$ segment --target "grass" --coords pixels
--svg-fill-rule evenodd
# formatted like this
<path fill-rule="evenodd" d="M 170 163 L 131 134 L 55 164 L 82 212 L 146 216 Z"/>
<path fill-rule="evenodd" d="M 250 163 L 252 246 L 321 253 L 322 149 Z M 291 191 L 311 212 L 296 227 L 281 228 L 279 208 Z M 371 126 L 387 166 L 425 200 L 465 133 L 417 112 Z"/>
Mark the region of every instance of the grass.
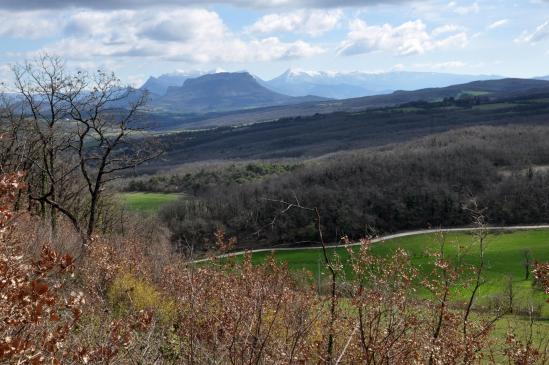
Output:
<path fill-rule="evenodd" d="M 533 259 L 541 262 L 549 260 L 549 230 L 531 230 L 490 234 L 486 240 L 485 263 L 485 283 L 479 292 L 479 304 L 485 304 L 492 298 L 505 293 L 511 279 L 515 296 L 515 303 L 522 303 L 525 307 L 529 302 L 533 302 L 541 307 L 541 313 L 543 317 L 549 317 L 549 306 L 544 300 L 544 294 L 540 291 L 534 289 L 531 278 L 525 281 L 525 269 L 523 263 L 523 255 L 525 250 L 530 251 Z M 434 233 L 400 238 L 372 245 L 372 252 L 376 255 L 388 257 L 398 248 L 402 248 L 411 254 L 412 262 L 420 271 L 420 275 L 425 277 L 429 275 L 433 269 L 432 260 L 428 253 L 436 250 L 439 246 L 439 238 Z M 327 276 L 323 262 L 321 250 L 297 250 L 295 251 L 279 251 L 274 254 L 276 261 L 287 263 L 290 269 L 295 270 L 305 269 L 313 273 L 314 278 L 318 278 L 319 272 L 321 277 Z M 457 260 L 458 252 L 462 252 L 462 263 L 470 265 L 478 263 L 479 248 L 474 237 L 470 233 L 449 233 L 445 235 L 446 245 L 445 255 L 453 260 Z M 348 274 L 350 270 L 348 264 L 349 255 L 344 248 L 330 249 L 330 255 L 338 254 L 345 270 Z M 252 259 L 255 263 L 259 263 L 272 253 L 267 252 L 253 253 Z M 454 296 L 455 300 L 461 301 L 467 298 L 469 291 L 456 289 Z"/>
<path fill-rule="evenodd" d="M 484 96 L 492 94 L 491 92 L 483 91 L 464 91 L 459 95 L 476 96 Z"/>
<path fill-rule="evenodd" d="M 125 205 L 131 210 L 137 212 L 148 214 L 153 214 L 157 212 L 164 205 L 171 202 L 175 201 L 181 197 L 181 194 L 148 193 L 135 192 L 137 193 L 121 193 L 120 196 Z"/>

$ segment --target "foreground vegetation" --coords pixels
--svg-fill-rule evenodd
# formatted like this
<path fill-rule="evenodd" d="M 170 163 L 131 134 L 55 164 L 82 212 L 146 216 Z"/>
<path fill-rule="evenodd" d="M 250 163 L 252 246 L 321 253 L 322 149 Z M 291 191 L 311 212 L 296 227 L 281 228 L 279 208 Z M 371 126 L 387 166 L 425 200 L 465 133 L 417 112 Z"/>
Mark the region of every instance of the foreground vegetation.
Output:
<path fill-rule="evenodd" d="M 95 237 L 92 244 L 83 250 L 69 225 L 61 224 L 55 234 L 48 233 L 39 218 L 26 215 L 13 216 L 13 205 L 21 188 L 18 175 L 3 175 L 0 180 L 0 219 L 0 274 L 4 281 L 0 293 L 4 299 L 0 305 L 0 362 L 37 364 L 58 363 L 111 364 L 115 363 L 198 364 L 225 363 L 323 363 L 408 364 L 412 362 L 430 364 L 469 364 L 484 363 L 547 364 L 549 336 L 544 325 L 534 321 L 509 320 L 510 309 L 505 302 L 477 313 L 477 289 L 483 285 L 485 274 L 482 264 L 455 263 L 440 252 L 431 254 L 431 276 L 423 278 L 408 253 L 398 249 L 388 257 L 379 257 L 371 252 L 372 246 L 365 240 L 359 249 L 348 251 L 349 275 L 327 253 L 322 264 L 332 277 L 325 293 L 318 295 L 318 288 L 308 283 L 307 277 L 293 273 L 270 258 L 260 265 L 253 265 L 250 256 L 241 261 L 218 262 L 201 267 L 187 263 L 168 249 L 160 231 L 146 225 L 142 219 L 122 236 Z M 453 306 L 447 294 L 459 282 L 472 305 Z M 549 285 L 549 265 L 533 267 L 532 274 L 541 291 Z M 219 249 L 227 249 L 234 243 L 217 233 Z M 415 291 L 419 282 L 432 297 L 418 298 Z M 478 234 L 475 241 L 482 253 L 484 234 Z M 61 248 L 72 251 L 72 255 L 58 253 Z M 532 309 L 526 314 L 534 319 L 535 314 Z M 466 271 L 477 275 L 461 277 Z"/>

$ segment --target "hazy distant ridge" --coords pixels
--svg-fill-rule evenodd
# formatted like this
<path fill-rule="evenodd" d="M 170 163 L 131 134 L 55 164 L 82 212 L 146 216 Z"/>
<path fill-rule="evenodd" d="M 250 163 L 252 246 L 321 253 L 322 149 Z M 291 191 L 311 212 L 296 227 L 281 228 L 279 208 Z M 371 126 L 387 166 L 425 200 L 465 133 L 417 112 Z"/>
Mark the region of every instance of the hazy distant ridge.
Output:
<path fill-rule="evenodd" d="M 441 87 L 481 80 L 501 79 L 501 76 L 491 75 L 466 75 L 445 73 L 423 72 L 408 72 L 400 71 L 380 73 L 311 71 L 295 70 L 291 69 L 266 83 L 271 89 L 291 96 L 313 95 L 341 99 L 390 93 L 397 90 L 416 90 L 426 88 Z"/>
<path fill-rule="evenodd" d="M 202 113 L 249 109 L 270 106 L 285 105 L 324 100 L 326 99 L 312 96 L 302 97 L 293 97 L 275 92 L 261 85 L 253 76 L 246 72 L 233 73 L 221 72 L 222 73 L 209 74 L 195 78 L 187 78 L 181 86 L 169 86 L 163 96 L 153 99 L 153 107 L 172 112 L 195 113 Z"/>

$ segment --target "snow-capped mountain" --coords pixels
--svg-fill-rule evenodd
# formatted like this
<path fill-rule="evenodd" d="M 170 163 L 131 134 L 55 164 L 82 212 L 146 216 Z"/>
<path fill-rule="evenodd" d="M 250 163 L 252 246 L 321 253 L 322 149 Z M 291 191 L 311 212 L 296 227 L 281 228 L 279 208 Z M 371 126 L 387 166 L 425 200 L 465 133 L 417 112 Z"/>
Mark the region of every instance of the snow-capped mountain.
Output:
<path fill-rule="evenodd" d="M 294 96 L 314 95 L 340 99 L 388 93 L 398 90 L 414 90 L 431 87 L 443 87 L 455 84 L 460 84 L 480 80 L 498 79 L 502 77 L 493 75 L 468 75 L 427 72 L 406 72 L 402 71 L 381 73 L 349 72 L 309 71 L 294 69 L 290 69 L 281 75 L 271 80 L 265 82 L 265 85 L 278 92 Z"/>

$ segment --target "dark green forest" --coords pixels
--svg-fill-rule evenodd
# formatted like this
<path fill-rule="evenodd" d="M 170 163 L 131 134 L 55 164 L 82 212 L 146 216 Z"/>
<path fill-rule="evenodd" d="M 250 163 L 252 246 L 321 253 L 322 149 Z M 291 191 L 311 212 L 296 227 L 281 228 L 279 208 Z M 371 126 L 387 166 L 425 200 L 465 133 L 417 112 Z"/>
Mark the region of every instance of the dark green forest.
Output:
<path fill-rule="evenodd" d="M 435 102 L 418 101 L 392 107 L 364 110 L 353 112 L 341 112 L 303 117 L 280 118 L 275 121 L 242 126 L 223 127 L 161 135 L 158 140 L 165 152 L 161 159 L 141 168 L 141 171 L 152 172 L 186 163 L 215 160 L 285 159 L 290 158 L 305 159 L 346 150 L 376 147 L 394 143 L 402 143 L 433 134 L 446 132 L 455 129 L 478 126 L 535 125 L 547 125 L 549 113 L 549 102 L 548 94 L 534 94 L 519 96 L 493 101 L 485 96 L 462 95 L 458 98 L 448 97 Z"/>
<path fill-rule="evenodd" d="M 469 225 L 470 219 L 466 210 L 475 204 L 484 209 L 490 224 L 529 224 L 549 222 L 549 127 L 511 126 L 507 127 L 478 127 L 458 130 L 423 138 L 409 143 L 341 153 L 296 164 L 256 163 L 235 165 L 183 174 L 155 176 L 130 182 L 128 188 L 132 190 L 184 192 L 187 197 L 164 208 L 159 214 L 171 229 L 174 242 L 196 242 L 205 250 L 212 243 L 214 233 L 218 228 L 237 238 L 240 247 L 249 247 L 314 243 L 317 238 L 312 212 L 296 207 L 288 208 L 287 203 L 319 209 L 325 236 L 331 241 L 337 241 L 343 234 L 355 239 L 372 234 L 442 226 L 447 227 Z"/>

